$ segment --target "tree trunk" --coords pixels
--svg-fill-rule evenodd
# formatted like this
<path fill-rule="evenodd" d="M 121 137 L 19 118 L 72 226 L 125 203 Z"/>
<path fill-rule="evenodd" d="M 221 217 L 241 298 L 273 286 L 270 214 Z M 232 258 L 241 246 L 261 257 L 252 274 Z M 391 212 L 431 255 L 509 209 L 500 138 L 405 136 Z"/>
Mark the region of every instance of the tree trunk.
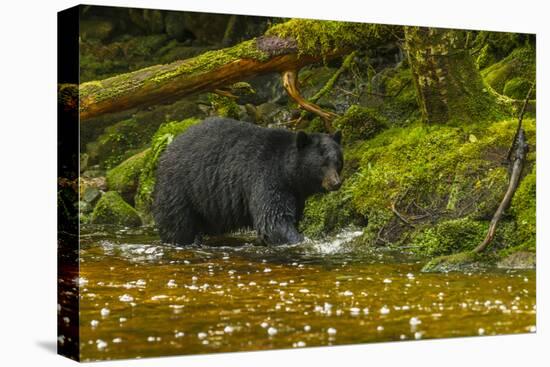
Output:
<path fill-rule="evenodd" d="M 458 30 L 417 27 L 405 27 L 405 42 L 417 92 L 417 99 L 423 120 L 427 123 L 446 123 L 451 121 L 464 122 L 475 122 L 488 119 L 496 116 L 498 112 L 498 106 L 493 93 L 486 87 L 469 51 L 468 40 L 468 32 Z"/>
<path fill-rule="evenodd" d="M 116 112 L 136 107 L 144 107 L 160 103 L 172 102 L 190 94 L 208 91 L 264 73 L 277 72 L 287 75 L 289 71 L 294 72 L 307 64 L 340 56 L 355 48 L 364 46 L 375 47 L 386 42 L 393 37 L 395 26 L 386 26 L 355 23 L 293 19 L 287 22 L 277 25 L 268 30 L 265 35 L 225 49 L 211 51 L 190 59 L 177 61 L 166 65 L 158 65 L 103 80 L 84 83 L 79 86 L 80 99 L 79 104 L 81 121 L 107 113 Z"/>

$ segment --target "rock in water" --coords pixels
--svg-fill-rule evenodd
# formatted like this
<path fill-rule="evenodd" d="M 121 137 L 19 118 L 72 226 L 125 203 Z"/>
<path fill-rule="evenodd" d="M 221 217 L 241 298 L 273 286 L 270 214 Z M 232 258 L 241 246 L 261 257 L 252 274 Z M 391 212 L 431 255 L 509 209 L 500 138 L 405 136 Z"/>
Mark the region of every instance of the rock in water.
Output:
<path fill-rule="evenodd" d="M 515 269 L 534 269 L 536 266 L 536 254 L 532 252 L 519 251 L 508 256 L 499 262 L 498 262 L 497 266 L 500 268 Z"/>
<path fill-rule="evenodd" d="M 141 219 L 136 210 L 123 200 L 123 199 L 117 192 L 109 191 L 102 196 L 93 211 L 91 222 L 94 224 L 111 224 L 132 227 L 140 226 L 142 223 Z"/>

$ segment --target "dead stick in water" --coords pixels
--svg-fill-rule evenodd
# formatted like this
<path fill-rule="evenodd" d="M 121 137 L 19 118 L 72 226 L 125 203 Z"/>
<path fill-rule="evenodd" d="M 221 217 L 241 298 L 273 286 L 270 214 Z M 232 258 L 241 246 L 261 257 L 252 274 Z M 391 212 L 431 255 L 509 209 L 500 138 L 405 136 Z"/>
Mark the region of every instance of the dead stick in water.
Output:
<path fill-rule="evenodd" d="M 512 146 L 508 155 L 509 159 L 515 145 L 516 148 L 514 161 L 513 161 L 509 184 L 506 192 L 490 223 L 487 234 L 483 242 L 477 246 L 474 250 L 475 253 L 480 253 L 485 250 L 495 237 L 497 225 L 504 212 L 508 207 L 519 184 L 521 174 L 524 164 L 525 158 L 528 148 L 525 137 L 525 132 L 521 126 L 524 113 L 531 93 L 534 85 L 533 83 L 524 102 L 518 121 L 518 127 Z"/>

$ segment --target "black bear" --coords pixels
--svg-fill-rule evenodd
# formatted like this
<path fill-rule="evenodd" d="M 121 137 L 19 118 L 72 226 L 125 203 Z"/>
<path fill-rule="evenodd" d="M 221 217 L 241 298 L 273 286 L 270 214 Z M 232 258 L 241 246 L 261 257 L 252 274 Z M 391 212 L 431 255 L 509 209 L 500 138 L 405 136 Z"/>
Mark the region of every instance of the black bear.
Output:
<path fill-rule="evenodd" d="M 336 190 L 342 185 L 340 175 L 343 165 L 343 156 L 340 144 L 342 133 L 329 134 L 297 132 L 281 129 L 264 128 L 248 123 L 226 118 L 209 118 L 202 123 L 191 127 L 172 142 L 160 158 L 158 168 L 153 207 L 153 214 L 162 242 L 178 245 L 186 245 L 199 242 L 202 234 L 219 235 L 243 228 L 254 228 L 262 241 L 269 244 L 299 243 L 304 237 L 297 231 L 297 223 L 301 219 L 306 199 L 314 193 Z"/>

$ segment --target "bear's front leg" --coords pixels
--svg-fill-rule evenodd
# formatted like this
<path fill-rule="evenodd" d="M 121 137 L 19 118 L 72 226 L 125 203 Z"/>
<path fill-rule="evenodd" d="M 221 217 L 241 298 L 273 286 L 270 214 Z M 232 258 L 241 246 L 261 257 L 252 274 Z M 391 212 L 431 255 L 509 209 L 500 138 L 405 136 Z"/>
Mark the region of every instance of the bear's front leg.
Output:
<path fill-rule="evenodd" d="M 251 206 L 250 210 L 253 220 L 255 228 L 259 236 L 265 243 L 274 245 L 285 244 L 295 244 L 303 241 L 303 235 L 299 233 L 296 227 L 297 219 L 297 213 L 296 200 L 292 195 L 278 192 L 274 189 L 263 191 L 264 195 L 258 195 L 251 202 Z"/>
<path fill-rule="evenodd" d="M 267 231 L 258 231 L 260 236 L 265 243 L 274 245 L 287 244 L 293 244 L 298 243 L 303 241 L 304 239 L 303 235 L 298 232 L 298 231 L 292 223 L 286 221 L 282 222 L 279 221 L 268 227 Z"/>

